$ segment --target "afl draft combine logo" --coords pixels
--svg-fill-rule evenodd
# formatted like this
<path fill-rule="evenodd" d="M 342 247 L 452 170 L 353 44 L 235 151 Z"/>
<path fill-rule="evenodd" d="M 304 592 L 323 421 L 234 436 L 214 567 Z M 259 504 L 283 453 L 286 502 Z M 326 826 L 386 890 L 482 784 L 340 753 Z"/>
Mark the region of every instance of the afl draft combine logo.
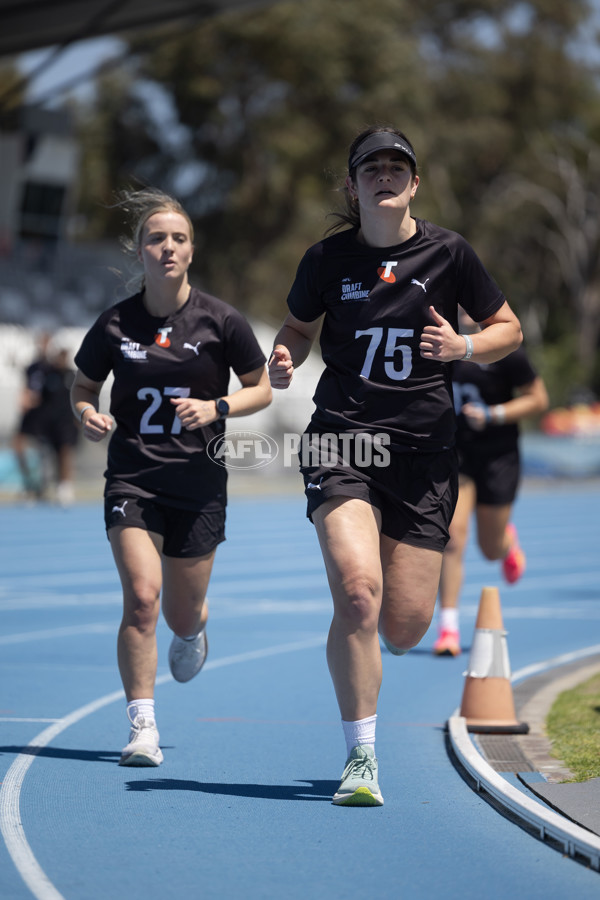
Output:
<path fill-rule="evenodd" d="M 265 467 L 275 460 L 279 451 L 277 443 L 270 436 L 256 432 L 244 431 L 246 432 L 233 432 L 215 436 L 207 445 L 207 454 L 211 460 L 222 467 L 241 469 L 255 469 Z"/>

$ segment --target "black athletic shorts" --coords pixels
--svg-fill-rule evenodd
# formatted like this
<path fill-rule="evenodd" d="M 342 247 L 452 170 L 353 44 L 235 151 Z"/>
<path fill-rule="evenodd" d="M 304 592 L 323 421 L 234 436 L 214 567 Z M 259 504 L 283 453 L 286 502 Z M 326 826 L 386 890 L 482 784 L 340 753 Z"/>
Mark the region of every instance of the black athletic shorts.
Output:
<path fill-rule="evenodd" d="M 185 558 L 194 558 L 203 556 L 209 553 L 220 543 L 225 540 L 225 525 L 226 511 L 224 503 L 220 509 L 213 503 L 209 509 L 198 512 L 165 505 L 154 500 L 124 494 L 105 497 L 105 523 L 107 532 L 114 527 L 135 527 L 161 535 L 163 539 L 163 554 L 168 557 Z"/>
<path fill-rule="evenodd" d="M 23 434 L 32 437 L 38 437 L 40 433 L 41 421 L 40 410 L 36 407 L 25 412 L 22 417 L 17 430 L 17 434 Z"/>
<path fill-rule="evenodd" d="M 458 454 L 459 458 L 459 471 L 475 482 L 477 503 L 496 506 L 513 504 L 517 493 L 521 475 L 520 456 L 518 447 L 509 448 L 503 452 L 499 453 L 497 448 L 478 445 L 473 447 L 461 448 Z"/>
<path fill-rule="evenodd" d="M 69 420 L 57 420 L 53 422 L 45 422 L 39 427 L 38 435 L 44 442 L 48 444 L 57 452 L 63 447 L 67 446 L 71 447 L 75 447 L 78 441 L 79 435 L 79 431 L 73 418 Z"/>
<path fill-rule="evenodd" d="M 388 451 L 386 465 L 384 456 L 374 451 L 369 465 L 368 455 L 361 451 L 359 460 L 354 452 L 346 453 L 344 448 L 336 455 L 334 450 L 324 462 L 314 450 L 316 446 L 322 446 L 323 435 L 311 435 L 308 445 L 305 436 L 300 448 L 301 470 L 304 479 L 307 502 L 307 516 L 312 520 L 312 514 L 324 502 L 335 496 L 361 499 L 380 510 L 382 518 L 382 533 L 397 541 L 442 552 L 449 539 L 449 528 L 458 496 L 458 470 L 456 451 L 451 449 L 433 453 Z"/>

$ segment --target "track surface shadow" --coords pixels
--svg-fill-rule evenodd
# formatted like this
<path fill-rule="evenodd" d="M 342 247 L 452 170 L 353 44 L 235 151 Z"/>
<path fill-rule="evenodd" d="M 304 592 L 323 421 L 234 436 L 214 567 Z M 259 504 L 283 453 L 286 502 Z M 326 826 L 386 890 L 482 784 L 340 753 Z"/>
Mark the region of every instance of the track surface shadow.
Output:
<path fill-rule="evenodd" d="M 168 791 L 192 791 L 225 796 L 233 796 L 274 800 L 318 801 L 329 802 L 337 789 L 339 782 L 325 780 L 299 780 L 291 785 L 241 784 L 213 783 L 190 780 L 172 779 L 158 779 L 154 780 L 133 781 L 127 783 L 127 790 L 141 792 L 161 790 Z"/>

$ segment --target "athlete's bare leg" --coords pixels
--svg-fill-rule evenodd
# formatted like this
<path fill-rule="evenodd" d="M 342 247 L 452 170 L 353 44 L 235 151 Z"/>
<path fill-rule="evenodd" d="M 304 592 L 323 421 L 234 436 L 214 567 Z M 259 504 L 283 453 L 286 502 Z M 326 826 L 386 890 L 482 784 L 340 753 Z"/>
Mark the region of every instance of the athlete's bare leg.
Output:
<path fill-rule="evenodd" d="M 170 629 L 181 638 L 197 634 L 206 624 L 208 617 L 208 608 L 205 599 L 216 551 L 214 550 L 205 556 L 193 558 L 181 558 L 163 557 L 163 595 L 162 606 L 165 619 Z"/>
<path fill-rule="evenodd" d="M 382 671 L 378 632 L 378 622 L 382 597 L 382 573 L 380 559 L 380 513 L 367 503 L 359 499 L 336 497 L 322 504 L 312 515 L 319 539 L 327 572 L 334 608 L 327 646 L 327 659 L 342 718 L 346 721 L 354 721 L 372 716 L 376 713 Z"/>
<path fill-rule="evenodd" d="M 383 599 L 380 622 L 380 629 L 384 637 L 398 649 L 408 650 L 417 645 L 429 627 L 435 608 L 442 562 L 442 552 L 398 542 L 382 534 L 381 541 L 381 553 L 384 576 Z"/>
<path fill-rule="evenodd" d="M 66 482 L 72 482 L 74 475 L 74 449 L 72 445 L 64 444 L 57 449 L 57 478 L 59 483 Z"/>
<path fill-rule="evenodd" d="M 162 570 L 161 561 L 162 537 L 139 528 L 115 527 L 110 529 L 109 538 L 123 589 L 123 614 L 118 637 L 118 664 L 127 700 L 153 698 L 157 664 L 156 626 L 160 609 L 160 596 L 162 584 Z"/>
<path fill-rule="evenodd" d="M 475 508 L 476 496 L 476 489 L 473 481 L 461 475 L 459 483 L 459 492 L 456 506 L 449 530 L 450 538 L 444 553 L 440 581 L 439 595 L 441 608 L 458 608 L 460 595 L 464 577 L 464 555 L 468 539 L 470 519 Z"/>
<path fill-rule="evenodd" d="M 510 550 L 511 542 L 506 530 L 512 511 L 512 505 L 495 506 L 479 504 L 476 510 L 478 544 L 484 556 L 489 560 L 503 559 Z"/>

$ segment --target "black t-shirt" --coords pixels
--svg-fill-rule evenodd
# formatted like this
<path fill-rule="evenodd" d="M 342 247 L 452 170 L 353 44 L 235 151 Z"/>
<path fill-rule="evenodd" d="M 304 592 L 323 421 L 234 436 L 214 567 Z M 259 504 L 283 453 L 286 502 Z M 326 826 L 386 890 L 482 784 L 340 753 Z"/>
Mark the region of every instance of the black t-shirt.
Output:
<path fill-rule="evenodd" d="M 174 396 L 215 399 L 227 394 L 231 369 L 240 377 L 264 365 L 265 357 L 246 319 L 229 304 L 193 288 L 184 306 L 166 318 L 153 317 L 147 312 L 140 293 L 125 300 L 102 313 L 85 337 L 75 359 L 78 368 L 92 381 L 103 382 L 112 370 L 114 378 L 109 409 L 117 426 L 109 443 L 106 494 L 129 492 L 139 496 L 162 499 L 164 503 L 189 509 L 203 508 L 201 480 L 217 476 L 216 467 L 205 452 L 208 442 L 226 427 L 221 420 L 196 430 L 183 429 L 169 398 Z"/>
<path fill-rule="evenodd" d="M 39 395 L 39 401 L 37 405 L 27 410 L 23 413 L 19 427 L 20 432 L 33 436 L 39 435 L 42 418 L 42 406 L 41 402 L 44 385 L 49 367 L 49 363 L 45 360 L 39 358 L 29 365 L 25 371 L 25 385 L 28 390 Z M 71 418 L 72 413 L 69 411 Z"/>
<path fill-rule="evenodd" d="M 36 360 L 28 366 L 25 372 L 25 377 L 26 387 L 30 390 L 37 393 L 41 393 L 43 389 L 46 376 L 49 367 L 49 363 L 45 360 Z"/>
<path fill-rule="evenodd" d="M 75 427 L 70 401 L 70 392 L 75 373 L 71 369 L 55 365 L 49 365 L 46 371 L 41 400 L 43 422 L 59 421 L 62 425 Z"/>
<path fill-rule="evenodd" d="M 49 365 L 46 369 L 39 410 L 39 434 L 41 438 L 47 441 L 56 448 L 63 446 L 76 446 L 80 432 L 73 416 L 70 399 L 70 393 L 75 373 L 71 368 L 57 363 Z"/>
<path fill-rule="evenodd" d="M 458 234 L 416 218 L 417 233 L 402 244 L 388 248 L 370 247 L 358 241 L 354 228 L 331 236 L 310 247 L 302 260 L 288 298 L 289 311 L 302 322 L 314 321 L 325 312 L 320 342 L 326 368 L 318 384 L 314 398 L 316 409 L 310 425 L 316 429 L 390 434 L 393 447 L 436 451 L 453 444 L 455 421 L 451 390 L 451 365 L 421 358 L 419 351 L 420 336 L 426 324 L 433 324 L 429 311 L 430 304 L 456 329 L 459 303 L 478 322 L 497 312 L 506 299 L 466 240 Z"/>
<path fill-rule="evenodd" d="M 454 362 L 452 375 L 457 421 L 457 430 L 456 441 L 458 448 L 493 447 L 500 452 L 517 447 L 519 431 L 517 423 L 491 425 L 479 432 L 471 428 L 460 411 L 463 405 L 469 402 L 492 406 L 509 401 L 515 395 L 515 390 L 533 382 L 537 375 L 524 349 L 520 347 L 508 356 L 492 364 L 481 364 L 464 361 Z"/>

